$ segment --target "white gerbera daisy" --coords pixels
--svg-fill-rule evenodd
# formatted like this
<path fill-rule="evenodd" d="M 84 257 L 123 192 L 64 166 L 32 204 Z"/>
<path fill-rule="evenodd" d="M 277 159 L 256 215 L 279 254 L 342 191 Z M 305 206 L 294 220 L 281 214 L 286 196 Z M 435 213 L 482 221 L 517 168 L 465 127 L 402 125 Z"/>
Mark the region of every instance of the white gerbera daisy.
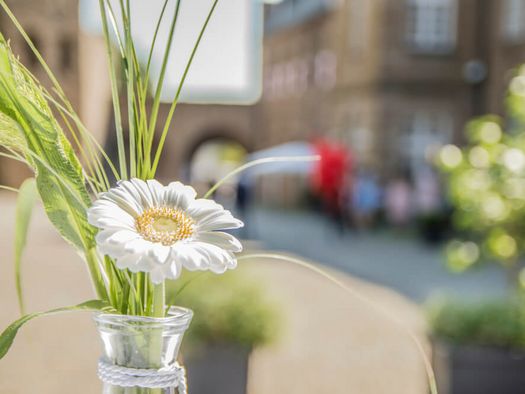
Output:
<path fill-rule="evenodd" d="M 119 269 L 129 269 L 134 272 L 148 272 L 153 283 L 160 283 L 165 279 L 176 279 L 180 274 L 182 266 L 191 271 L 198 270 L 210 270 L 215 273 L 222 273 L 237 266 L 235 254 L 243 249 L 240 243 L 234 236 L 218 230 L 241 228 L 243 223 L 214 201 L 205 199 L 196 199 L 196 193 L 194 189 L 179 182 L 173 182 L 165 186 L 154 180 L 143 181 L 136 178 L 129 181 L 120 181 L 117 186 L 102 194 L 88 211 L 88 222 L 99 229 L 96 239 L 100 251 L 114 259 Z"/>

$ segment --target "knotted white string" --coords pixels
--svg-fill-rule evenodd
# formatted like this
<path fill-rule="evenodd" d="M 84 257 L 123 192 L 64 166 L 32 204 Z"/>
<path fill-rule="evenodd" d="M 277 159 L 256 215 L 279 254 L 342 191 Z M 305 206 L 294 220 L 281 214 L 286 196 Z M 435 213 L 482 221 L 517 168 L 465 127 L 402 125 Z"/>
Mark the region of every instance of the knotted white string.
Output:
<path fill-rule="evenodd" d="M 179 394 L 187 394 L 187 390 L 186 373 L 185 368 L 177 363 L 170 367 L 158 370 L 154 369 L 137 369 L 124 367 L 112 364 L 101 358 L 98 363 L 98 377 L 105 383 L 117 386 L 126 387 L 159 388 L 173 388 L 177 387 Z"/>

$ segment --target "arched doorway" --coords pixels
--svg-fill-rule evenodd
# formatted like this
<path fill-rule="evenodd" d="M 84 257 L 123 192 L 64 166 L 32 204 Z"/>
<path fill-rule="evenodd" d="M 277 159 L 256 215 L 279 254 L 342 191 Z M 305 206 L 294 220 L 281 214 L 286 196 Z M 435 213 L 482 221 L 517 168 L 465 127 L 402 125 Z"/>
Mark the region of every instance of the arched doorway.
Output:
<path fill-rule="evenodd" d="M 223 137 L 214 137 L 201 142 L 193 151 L 188 164 L 188 175 L 190 182 L 201 195 L 205 194 L 207 190 L 233 170 L 244 164 L 248 150 L 240 143 L 234 139 Z M 233 177 L 222 185 L 214 195 L 214 199 L 226 206 L 231 207 L 234 203 L 236 194 L 237 178 Z"/>

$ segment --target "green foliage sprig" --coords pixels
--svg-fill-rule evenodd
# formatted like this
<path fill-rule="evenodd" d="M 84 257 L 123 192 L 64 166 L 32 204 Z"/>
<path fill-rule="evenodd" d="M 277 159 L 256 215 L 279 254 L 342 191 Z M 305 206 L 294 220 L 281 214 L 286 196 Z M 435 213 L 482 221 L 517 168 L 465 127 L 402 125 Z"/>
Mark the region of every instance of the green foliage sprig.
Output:
<path fill-rule="evenodd" d="M 61 235 L 83 255 L 88 266 L 97 296 L 122 314 L 164 315 L 164 288 L 151 285 L 146 274 L 118 270 L 112 260 L 99 254 L 95 245 L 95 229 L 87 223 L 86 210 L 91 204 L 93 196 L 110 188 L 109 176 L 106 172 L 106 165 L 117 180 L 132 177 L 147 179 L 154 178 L 164 144 L 181 91 L 198 47 L 219 0 L 214 0 L 187 63 L 157 147 L 153 146 L 162 90 L 180 7 L 180 0 L 176 0 L 159 77 L 153 92 L 153 100 L 149 108 L 148 103 L 150 92 L 150 65 L 160 26 L 167 13 L 168 0 L 163 3 L 146 62 L 142 63 L 137 56 L 131 30 L 131 0 L 118 0 L 118 15 L 111 0 L 100 0 L 99 4 L 107 51 L 115 117 L 115 125 L 118 150 L 118 166 L 115 165 L 82 123 L 54 75 L 4 0 L 0 0 L 0 5 L 15 25 L 41 64 L 52 84 L 53 91 L 46 90 L 13 53 L 7 41 L 0 36 L 0 143 L 6 150 L 2 156 L 23 162 L 33 169 L 39 194 L 49 218 Z M 128 139 L 129 143 L 126 148 L 122 120 L 127 117 L 129 132 Z M 123 114 L 120 105 L 121 93 L 127 97 L 127 114 Z M 69 142 L 62 127 L 65 127 L 74 145 Z M 116 52 L 110 37 L 116 37 Z"/>
<path fill-rule="evenodd" d="M 119 270 L 112 259 L 97 252 L 95 239 L 96 231 L 87 221 L 87 209 L 91 206 L 93 197 L 110 188 L 110 174 L 117 180 L 135 177 L 146 179 L 154 177 L 183 85 L 209 21 L 218 3 L 214 0 L 187 63 L 158 144 L 153 146 L 162 89 L 181 2 L 176 0 L 159 77 L 154 92 L 151 107 L 147 105 L 150 92 L 150 67 L 154 48 L 161 23 L 166 16 L 168 0 L 163 3 L 146 63 L 141 63 L 137 56 L 131 30 L 131 0 L 118 0 L 119 18 L 111 0 L 100 0 L 99 4 L 108 56 L 118 153 L 118 167 L 114 164 L 82 122 L 64 92 L 55 76 L 4 0 L 0 0 L 0 6 L 16 27 L 36 57 L 51 83 L 52 90 L 46 89 L 19 60 L 12 51 L 7 40 L 0 34 L 0 138 L 1 156 L 27 164 L 34 171 L 36 188 L 51 222 L 63 238 L 75 247 L 86 261 L 98 300 L 85 304 L 91 309 L 107 308 L 116 313 L 155 316 L 165 316 L 165 285 L 154 285 L 149 281 L 148 274 Z M 20 306 L 24 311 L 20 267 L 34 195 L 29 187 L 21 187 L 16 238 L 15 272 Z M 0 359 L 5 354 L 21 325 L 44 312 L 24 316 L 7 329 L 0 337 Z M 126 116 L 128 120 L 129 143 L 126 149 L 122 120 Z M 120 106 L 121 93 L 127 97 L 127 114 L 123 115 Z M 119 57 L 115 56 L 111 36 L 116 38 Z M 78 307 L 60 309 L 48 312 L 85 309 L 83 304 Z M 18 191 L 12 187 L 0 185 L 1 189 Z M 107 166 L 111 174 L 106 173 Z"/>
<path fill-rule="evenodd" d="M 427 316 L 432 334 L 435 338 L 454 344 L 466 345 L 495 346 L 509 348 L 525 348 L 525 309 L 522 298 L 506 299 L 476 302 L 449 300 L 441 300 L 429 304 Z"/>

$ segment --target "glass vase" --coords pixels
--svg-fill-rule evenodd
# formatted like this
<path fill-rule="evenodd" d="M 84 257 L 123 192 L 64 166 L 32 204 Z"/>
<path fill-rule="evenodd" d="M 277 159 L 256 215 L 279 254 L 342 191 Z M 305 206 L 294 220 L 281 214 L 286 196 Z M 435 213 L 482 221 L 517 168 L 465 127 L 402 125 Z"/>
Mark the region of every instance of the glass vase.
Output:
<path fill-rule="evenodd" d="M 176 364 L 183 336 L 191 321 L 193 314 L 191 310 L 179 307 L 171 307 L 166 318 L 160 318 L 100 313 L 95 314 L 94 319 L 100 334 L 103 346 L 102 360 L 107 364 L 132 369 L 162 370 L 171 368 Z M 108 394 L 171 394 L 179 393 L 175 387 L 161 388 L 125 387 L 104 382 L 103 393 Z"/>

